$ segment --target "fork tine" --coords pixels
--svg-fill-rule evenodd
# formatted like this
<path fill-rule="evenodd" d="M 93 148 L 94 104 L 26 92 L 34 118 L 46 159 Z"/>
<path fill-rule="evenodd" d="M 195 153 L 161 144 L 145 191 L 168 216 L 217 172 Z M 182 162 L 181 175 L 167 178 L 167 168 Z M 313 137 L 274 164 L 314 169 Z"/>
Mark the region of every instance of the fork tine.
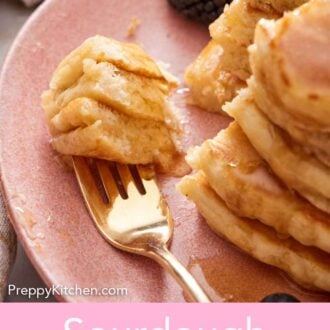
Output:
<path fill-rule="evenodd" d="M 155 191 L 159 190 L 158 183 L 157 185 L 156 179 L 156 175 L 154 169 L 150 167 L 142 166 L 138 166 L 137 169 L 138 173 L 140 177 L 146 192 L 147 193 L 152 193 Z"/>
<path fill-rule="evenodd" d="M 101 179 L 106 193 L 108 198 L 111 203 L 111 201 L 113 202 L 118 195 L 119 193 L 116 183 L 110 171 L 109 164 L 109 163 L 103 160 L 97 159 L 96 161 L 96 165 Z"/>
<path fill-rule="evenodd" d="M 127 195 L 129 194 L 129 190 L 131 190 L 132 186 L 136 187 L 135 186 L 131 173 L 127 165 L 119 164 L 117 162 L 117 169 L 123 186 L 125 191 L 126 191 Z M 136 189 L 138 188 L 133 188 Z"/>
<path fill-rule="evenodd" d="M 136 187 L 140 193 L 140 194 L 145 195 L 146 193 L 145 187 L 144 186 L 140 175 L 138 169 L 136 165 L 130 165 L 128 166 L 132 176 L 135 183 Z"/>
<path fill-rule="evenodd" d="M 84 157 L 76 156 L 72 156 L 74 168 L 78 183 L 86 204 L 91 214 L 95 214 L 98 216 L 103 217 L 105 210 L 105 205 L 98 190 L 97 186 L 91 172 L 86 159 Z"/>

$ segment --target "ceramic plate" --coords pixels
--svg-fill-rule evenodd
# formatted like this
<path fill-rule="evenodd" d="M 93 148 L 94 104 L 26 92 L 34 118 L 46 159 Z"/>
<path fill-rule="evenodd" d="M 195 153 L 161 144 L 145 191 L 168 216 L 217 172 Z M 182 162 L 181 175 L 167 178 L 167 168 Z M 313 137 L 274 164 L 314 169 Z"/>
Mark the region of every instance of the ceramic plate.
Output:
<path fill-rule="evenodd" d="M 63 295 L 58 299 L 74 302 L 88 301 L 177 302 L 186 301 L 182 291 L 167 273 L 151 260 L 118 251 L 107 244 L 97 232 L 86 210 L 73 173 L 63 165 L 51 147 L 40 103 L 40 93 L 46 89 L 52 72 L 63 57 L 88 37 L 99 34 L 141 44 L 154 58 L 170 64 L 170 70 L 182 80 L 185 68 L 196 56 L 209 39 L 207 29 L 188 21 L 179 15 L 168 5 L 166 0 L 143 0 L 138 1 L 122 0 L 48 0 L 38 9 L 19 34 L 4 65 L 0 83 L 0 123 L 2 184 L 12 222 L 19 237 L 29 257 L 46 283 L 65 287 L 94 288 L 127 288 L 127 295 L 105 296 L 81 296 Z M 197 278 L 215 302 L 221 297 L 228 301 L 258 301 L 267 294 L 280 291 L 291 293 L 303 300 L 316 301 L 327 300 L 327 297 L 302 291 L 278 271 L 253 260 L 211 232 L 192 204 L 174 189 L 178 179 L 163 177 L 160 182 L 174 217 L 175 232 L 171 250 L 189 269 Z M 181 114 L 186 132 L 185 147 L 201 143 L 204 139 L 212 137 L 229 123 L 227 118 L 186 106 L 186 89 L 180 89 L 175 98 Z M 141 20 L 141 24 L 134 37 L 127 38 L 127 30 L 130 20 L 135 16 Z"/>

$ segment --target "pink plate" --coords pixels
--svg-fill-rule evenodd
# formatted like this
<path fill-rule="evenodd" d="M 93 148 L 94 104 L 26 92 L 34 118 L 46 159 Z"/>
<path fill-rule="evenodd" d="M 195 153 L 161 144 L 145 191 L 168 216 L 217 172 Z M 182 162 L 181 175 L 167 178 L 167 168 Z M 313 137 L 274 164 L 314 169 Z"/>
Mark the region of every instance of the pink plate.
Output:
<path fill-rule="evenodd" d="M 171 71 L 182 79 L 185 68 L 195 57 L 208 40 L 207 29 L 188 21 L 174 12 L 165 0 L 142 0 L 138 1 L 122 0 L 48 0 L 38 9 L 20 33 L 5 63 L 0 82 L 0 107 L 1 171 L 3 188 L 12 222 L 27 253 L 46 283 L 70 287 L 91 288 L 127 288 L 127 295 L 105 296 L 61 295 L 60 299 L 73 302 L 91 301 L 178 302 L 185 300 L 181 290 L 168 274 L 152 261 L 115 250 L 104 241 L 96 230 L 84 206 L 74 175 L 59 162 L 49 143 L 49 138 L 40 105 L 40 93 L 46 89 L 52 72 L 60 60 L 86 38 L 98 34 L 139 43 L 155 58 L 171 64 Z M 290 292 L 305 301 L 320 301 L 329 300 L 328 296 L 317 295 L 302 291 L 285 278 L 283 274 L 248 257 L 212 233 L 198 214 L 194 206 L 174 190 L 177 179 L 161 178 L 162 187 L 175 219 L 175 233 L 171 250 L 193 273 L 215 301 L 219 300 L 220 295 L 229 301 L 257 301 L 267 294 L 280 291 Z M 185 106 L 184 89 L 176 95 L 176 104 L 180 107 L 186 132 L 185 146 L 198 144 L 228 124 L 228 119 Z M 128 39 L 126 35 L 128 25 L 134 15 L 142 21 L 135 37 Z"/>

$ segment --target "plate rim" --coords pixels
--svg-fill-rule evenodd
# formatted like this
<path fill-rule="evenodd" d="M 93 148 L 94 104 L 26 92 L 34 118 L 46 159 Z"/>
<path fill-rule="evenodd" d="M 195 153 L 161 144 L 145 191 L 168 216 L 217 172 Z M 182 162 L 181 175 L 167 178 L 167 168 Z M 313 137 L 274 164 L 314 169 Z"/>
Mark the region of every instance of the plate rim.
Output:
<path fill-rule="evenodd" d="M 42 280 L 49 289 L 53 286 L 52 274 L 47 271 L 41 264 L 41 260 L 37 258 L 34 250 L 29 248 L 27 242 L 24 238 L 23 231 L 24 231 L 23 227 L 19 225 L 19 218 L 15 214 L 12 203 L 10 203 L 9 194 L 6 185 L 6 178 L 3 173 L 3 161 L 2 157 L 3 143 L 0 138 L 0 190 L 5 206 L 6 214 L 15 232 L 19 242 L 22 246 L 27 257 Z M 35 21 L 41 18 L 43 13 L 47 11 L 49 7 L 53 4 L 54 0 L 45 0 L 36 8 L 19 30 L 7 52 L 0 68 L 0 103 L 2 99 L 2 92 L 6 86 L 5 82 L 7 74 L 10 70 L 10 66 L 14 56 L 21 43 L 24 39 L 26 34 Z M 54 297 L 59 302 L 74 302 L 76 301 L 69 296 L 63 295 L 59 295 L 55 292 Z M 0 106 L 0 112 L 4 111 Z"/>

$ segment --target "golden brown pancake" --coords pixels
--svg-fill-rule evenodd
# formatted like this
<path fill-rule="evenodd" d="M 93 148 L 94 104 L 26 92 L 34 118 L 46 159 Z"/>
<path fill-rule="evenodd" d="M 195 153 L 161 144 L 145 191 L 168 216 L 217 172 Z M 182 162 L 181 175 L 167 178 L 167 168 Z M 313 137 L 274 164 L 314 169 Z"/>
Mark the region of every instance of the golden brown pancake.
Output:
<path fill-rule="evenodd" d="M 306 287 L 326 291 L 330 291 L 330 258 L 329 254 L 323 252 L 318 249 L 302 245 L 291 238 L 281 239 L 273 229 L 256 220 L 245 218 L 241 218 L 228 209 L 226 205 L 208 184 L 203 174 L 200 172 L 192 176 L 186 176 L 179 184 L 178 189 L 192 201 L 193 201 L 213 231 L 258 260 L 270 265 L 277 267 L 283 270 L 297 282 Z"/>
<path fill-rule="evenodd" d="M 176 85 L 175 78 L 158 65 L 137 45 L 121 43 L 112 39 L 97 36 L 87 40 L 63 60 L 53 74 L 49 90 L 42 94 L 42 105 L 45 111 L 50 132 L 53 136 L 52 145 L 59 152 L 66 155 L 76 155 L 100 158 L 113 161 L 132 164 L 142 164 L 155 163 L 161 171 L 175 171 L 176 163 L 182 157 L 179 144 L 179 138 L 181 130 L 179 122 L 174 113 L 174 109 L 168 98 L 171 91 Z"/>
<path fill-rule="evenodd" d="M 306 2 L 306 0 L 298 0 L 294 1 L 282 0 L 274 0 L 270 1 L 264 0 L 234 0 L 230 5 L 226 7 L 223 13 L 215 22 L 210 25 L 210 33 L 212 39 L 198 57 L 188 68 L 185 75 L 186 84 L 190 87 L 192 96 L 195 103 L 203 109 L 211 111 L 221 111 L 221 107 L 226 101 L 230 101 L 236 95 L 238 90 L 246 86 L 246 79 L 251 75 L 251 71 L 249 63 L 247 47 L 253 42 L 254 31 L 257 23 L 261 18 L 278 18 L 282 15 L 284 11 L 292 9 L 301 4 Z"/>
<path fill-rule="evenodd" d="M 83 74 L 76 83 L 64 90 L 50 90 L 46 92 L 43 97 L 45 110 L 52 116 L 74 99 L 81 97 L 88 97 L 101 102 L 108 106 L 115 108 L 129 115 L 139 118 L 151 119 L 160 121 L 164 121 L 165 117 L 166 97 L 169 92 L 168 86 L 162 81 L 122 70 L 110 63 L 106 62 L 97 62 L 91 59 L 85 59 L 83 63 Z"/>
<path fill-rule="evenodd" d="M 117 111 L 101 103 L 88 98 L 77 98 L 71 102 L 52 118 L 51 123 L 53 129 L 56 133 L 53 138 L 52 144 L 56 150 L 61 150 L 63 154 L 72 155 L 83 155 L 87 157 L 92 157 L 106 159 L 126 164 L 145 164 L 154 163 L 160 166 L 162 170 L 167 171 L 171 170 L 165 164 L 173 164 L 180 155 L 176 150 L 172 137 L 176 133 L 163 122 L 155 121 L 131 117 L 119 111 Z"/>
<path fill-rule="evenodd" d="M 330 151 L 329 118 L 330 79 L 328 61 L 330 50 L 329 42 L 330 38 L 330 1 L 313 0 L 292 13 L 287 13 L 278 22 L 262 20 L 258 23 L 254 44 L 250 48 L 253 75 L 248 81 L 248 87 L 240 90 L 234 99 L 222 109 L 235 119 L 234 123 L 216 137 L 189 151 L 187 158 L 189 164 L 198 171 L 195 175 L 186 177 L 179 183 L 179 190 L 195 203 L 209 225 L 214 231 L 257 259 L 286 271 L 293 279 L 304 286 L 329 291 L 330 231 Z M 279 1 L 264 1 L 264 11 L 280 10 Z M 256 6 L 262 1 L 254 0 Z"/>
<path fill-rule="evenodd" d="M 313 131 L 309 131 L 311 126 L 301 123 L 287 112 L 285 110 L 285 106 L 281 103 L 280 99 L 276 99 L 272 93 L 267 90 L 270 85 L 263 81 L 259 80 L 259 84 L 255 81 L 258 74 L 257 74 L 248 80 L 249 87 L 254 96 L 255 101 L 263 112 L 277 125 L 283 129 L 298 143 L 303 146 L 306 151 L 313 154 L 328 166 L 330 166 L 330 133 Z"/>
<path fill-rule="evenodd" d="M 330 168 L 325 165 L 317 159 L 303 150 L 295 143 L 285 136 L 284 132 L 269 120 L 256 105 L 249 89 L 245 89 L 240 91 L 239 95 L 230 103 L 226 104 L 224 110 L 237 121 L 251 143 L 263 159 L 267 162 L 274 173 L 290 188 L 295 190 L 317 207 L 330 214 Z"/>
<path fill-rule="evenodd" d="M 330 215 L 322 212 L 290 190 L 273 174 L 251 144 L 236 122 L 234 122 L 226 129 L 221 131 L 214 139 L 205 141 L 201 146 L 190 149 L 187 156 L 188 163 L 192 168 L 203 172 L 207 181 L 225 203 L 229 209 L 239 216 L 256 219 L 273 228 L 282 235 L 291 236 L 304 245 L 317 247 L 330 253 Z"/>
<path fill-rule="evenodd" d="M 275 11 L 281 14 L 291 9 L 299 7 L 307 1 L 299 0 L 251 0 L 251 6 L 255 8 L 259 8 L 260 10 L 267 11 Z"/>
<path fill-rule="evenodd" d="M 330 132 L 330 93 L 330 69 L 328 64 L 330 51 L 330 22 L 329 18 L 330 12 L 330 2 L 323 0 L 313 0 L 291 13 L 286 14 L 283 18 L 275 22 L 263 20 L 259 23 L 256 29 L 255 42 L 251 49 L 251 63 L 256 79 L 257 85 L 267 88 L 273 97 L 280 100 L 285 112 L 291 115 L 295 125 L 309 131 L 324 132 Z M 273 111 L 269 111 L 269 117 Z"/>
<path fill-rule="evenodd" d="M 249 80 L 249 85 L 254 95 L 255 100 L 259 107 L 271 120 L 290 134 L 292 138 L 304 146 L 305 150 L 315 154 L 325 164 L 330 165 L 330 127 L 329 123 L 330 105 L 330 72 L 328 64 L 328 59 L 330 52 L 329 42 L 330 38 L 330 23 L 328 19 L 330 11 L 330 3 L 322 0 L 314 0 L 291 13 L 286 14 L 281 20 L 275 21 L 261 20 L 257 26 L 255 36 L 255 42 L 250 48 L 250 60 L 254 76 Z"/>
<path fill-rule="evenodd" d="M 74 50 L 67 56 L 63 59 L 56 69 L 51 80 L 50 85 L 51 89 L 66 89 L 75 83 L 83 74 L 83 62 L 85 58 L 92 59 L 97 62 L 108 62 L 120 69 L 129 71 L 138 75 L 164 80 L 164 76 L 160 68 L 155 62 L 139 45 L 128 43 L 123 43 L 113 39 L 97 35 L 88 39 L 80 46 Z"/>

